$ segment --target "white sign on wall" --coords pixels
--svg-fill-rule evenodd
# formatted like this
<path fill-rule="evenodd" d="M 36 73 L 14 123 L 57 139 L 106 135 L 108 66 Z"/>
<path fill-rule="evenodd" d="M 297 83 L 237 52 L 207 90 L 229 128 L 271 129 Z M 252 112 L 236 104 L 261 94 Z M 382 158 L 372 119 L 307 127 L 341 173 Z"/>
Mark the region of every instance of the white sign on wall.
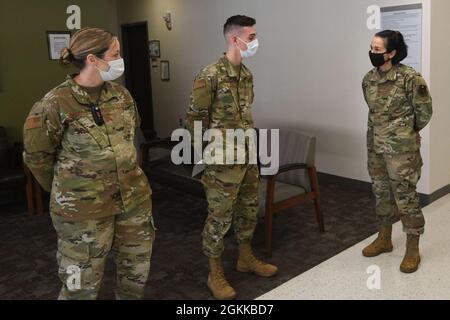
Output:
<path fill-rule="evenodd" d="M 409 48 L 408 56 L 402 63 L 410 66 L 419 72 L 421 72 L 422 42 L 422 4 L 414 4 L 410 5 L 387 7 L 381 8 L 381 30 L 392 30 L 399 31 L 402 33 Z"/>

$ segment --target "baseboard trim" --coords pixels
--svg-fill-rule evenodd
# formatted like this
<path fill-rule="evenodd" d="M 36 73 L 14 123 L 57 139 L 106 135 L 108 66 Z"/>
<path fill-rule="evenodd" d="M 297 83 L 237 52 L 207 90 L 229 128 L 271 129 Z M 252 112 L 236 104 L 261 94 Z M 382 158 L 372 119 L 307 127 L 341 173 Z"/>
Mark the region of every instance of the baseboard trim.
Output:
<path fill-rule="evenodd" d="M 372 187 L 370 182 L 363 181 L 349 178 L 342 177 L 326 173 L 318 172 L 319 183 L 332 183 L 359 189 L 371 192 Z M 432 203 L 449 194 L 450 194 L 450 184 L 436 191 L 431 194 L 425 194 L 419 193 L 420 201 L 422 207 L 426 206 Z"/>
<path fill-rule="evenodd" d="M 326 173 L 318 172 L 318 177 L 319 183 L 332 184 L 338 184 L 345 187 L 348 187 L 361 189 L 366 191 L 371 192 L 372 188 L 371 183 L 369 182 L 354 179 L 343 177 L 338 176 Z"/>
<path fill-rule="evenodd" d="M 432 203 L 446 196 L 446 195 L 450 194 L 450 184 L 436 191 L 429 195 L 427 195 L 421 194 L 422 197 L 424 197 L 424 201 L 428 204 L 427 205 Z"/>

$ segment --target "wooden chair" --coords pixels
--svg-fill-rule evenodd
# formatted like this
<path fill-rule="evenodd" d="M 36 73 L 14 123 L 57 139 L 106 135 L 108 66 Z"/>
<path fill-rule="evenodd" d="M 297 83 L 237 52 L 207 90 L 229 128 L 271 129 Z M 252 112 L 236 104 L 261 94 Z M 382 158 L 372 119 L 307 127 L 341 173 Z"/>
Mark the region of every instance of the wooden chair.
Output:
<path fill-rule="evenodd" d="M 22 155 L 23 148 L 21 144 L 17 143 L 12 147 L 10 147 L 6 131 L 4 127 L 0 127 L 0 190 L 24 189 L 26 194 L 27 208 L 28 213 L 30 216 L 34 214 L 33 179 L 30 171 L 23 162 Z"/>
<path fill-rule="evenodd" d="M 180 190 L 195 196 L 203 198 L 205 197 L 202 183 L 200 181 L 200 176 L 193 177 L 192 175 L 194 166 L 189 164 L 176 165 L 171 162 L 171 149 L 178 144 L 178 142 L 170 140 L 170 137 L 165 139 L 158 139 L 151 141 L 146 141 L 141 143 L 140 146 L 139 162 L 141 167 L 144 171 L 151 182 L 153 181 L 165 186 Z"/>
<path fill-rule="evenodd" d="M 283 210 L 307 203 L 313 203 L 315 207 L 316 218 L 318 223 L 320 232 L 325 232 L 323 216 L 320 201 L 320 193 L 315 164 L 315 150 L 316 138 L 295 130 L 280 130 L 279 135 L 279 159 L 280 167 L 277 174 L 269 176 L 263 176 L 260 191 L 260 215 L 265 216 L 265 231 L 266 253 L 267 257 L 272 257 L 273 225 L 273 216 Z M 270 146 L 270 138 L 267 145 Z"/>
<path fill-rule="evenodd" d="M 272 254 L 272 238 L 273 218 L 274 214 L 298 205 L 310 202 L 314 204 L 320 232 L 324 232 L 324 224 L 322 211 L 320 203 L 320 193 L 315 165 L 315 138 L 294 130 L 280 130 L 280 169 L 276 175 L 262 177 L 260 192 L 260 214 L 265 215 L 266 233 L 266 253 L 269 258 Z M 150 180 L 203 198 L 205 197 L 202 185 L 198 177 L 192 177 L 193 165 L 174 165 L 170 158 L 170 152 L 177 143 L 164 138 L 152 141 L 140 143 L 140 165 L 146 173 Z"/>

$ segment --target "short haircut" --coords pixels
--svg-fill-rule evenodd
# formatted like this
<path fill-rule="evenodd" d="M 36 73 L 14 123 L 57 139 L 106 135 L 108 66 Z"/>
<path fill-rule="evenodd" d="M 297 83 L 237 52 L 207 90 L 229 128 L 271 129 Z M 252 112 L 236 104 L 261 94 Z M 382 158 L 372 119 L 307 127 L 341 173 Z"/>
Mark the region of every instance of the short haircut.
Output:
<path fill-rule="evenodd" d="M 408 56 L 408 47 L 406 43 L 402 34 L 398 31 L 389 30 L 385 30 L 377 33 L 375 36 L 384 39 L 386 48 L 389 53 L 396 49 L 396 55 L 393 57 L 392 62 L 395 65 L 399 64 L 402 61 Z"/>
<path fill-rule="evenodd" d="M 231 33 L 241 28 L 254 26 L 256 24 L 256 20 L 253 18 L 243 15 L 236 15 L 227 19 L 226 23 L 224 24 L 223 31 L 225 38 Z"/>

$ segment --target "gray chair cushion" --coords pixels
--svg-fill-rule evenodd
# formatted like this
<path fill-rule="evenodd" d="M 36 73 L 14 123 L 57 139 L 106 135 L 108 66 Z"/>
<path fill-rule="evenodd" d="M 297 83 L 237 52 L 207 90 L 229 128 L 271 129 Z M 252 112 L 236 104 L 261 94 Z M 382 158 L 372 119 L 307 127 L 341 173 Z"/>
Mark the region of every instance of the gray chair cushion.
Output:
<path fill-rule="evenodd" d="M 307 193 L 305 189 L 299 186 L 281 182 L 277 181 L 275 185 L 274 202 L 279 202 L 290 198 L 296 196 Z M 267 186 L 267 179 L 261 179 L 261 182 L 259 192 L 259 209 L 258 216 L 262 217 L 265 215 L 265 211 Z"/>
<path fill-rule="evenodd" d="M 280 165 L 296 163 L 305 163 L 311 166 L 315 165 L 315 147 L 316 139 L 313 137 L 299 131 L 293 130 L 280 130 Z M 300 186 L 309 191 L 311 190 L 307 170 L 297 170 L 282 174 L 277 177 L 277 181 Z"/>
<path fill-rule="evenodd" d="M 288 129 L 280 129 L 279 134 L 279 164 L 280 166 L 288 164 L 299 163 L 305 163 L 310 166 L 315 166 L 315 152 L 316 138 L 300 131 Z M 277 177 L 277 181 L 300 186 L 311 192 L 311 188 L 307 170 L 296 170 L 287 173 L 281 174 Z M 268 149 L 271 149 L 270 133 L 268 136 Z"/>

